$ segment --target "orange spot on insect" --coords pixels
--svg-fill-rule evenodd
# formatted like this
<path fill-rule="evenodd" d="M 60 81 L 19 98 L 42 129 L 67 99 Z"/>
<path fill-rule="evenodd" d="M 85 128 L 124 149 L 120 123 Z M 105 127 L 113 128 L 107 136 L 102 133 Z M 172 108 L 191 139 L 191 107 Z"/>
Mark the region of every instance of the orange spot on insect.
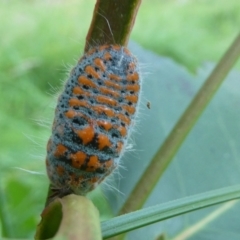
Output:
<path fill-rule="evenodd" d="M 108 52 L 106 52 L 103 57 L 103 59 L 108 61 L 108 60 L 112 58 L 112 55 Z"/>
<path fill-rule="evenodd" d="M 136 103 L 138 100 L 138 96 L 134 95 L 127 95 L 125 98 L 126 100 L 131 102 Z"/>
<path fill-rule="evenodd" d="M 101 51 L 107 49 L 105 48 L 109 48 L 109 45 L 103 45 L 99 47 L 100 52 Z"/>
<path fill-rule="evenodd" d="M 111 168 L 113 164 L 113 160 L 111 159 L 106 162 L 105 163 L 105 167 L 107 168 Z"/>
<path fill-rule="evenodd" d="M 97 96 L 96 99 L 99 103 L 102 103 L 107 104 L 112 106 L 116 106 L 117 105 L 117 101 L 109 97 L 105 96 Z"/>
<path fill-rule="evenodd" d="M 102 60 L 100 58 L 96 58 L 95 60 L 94 58 L 94 62 L 97 67 L 102 71 L 105 71 L 106 67 Z"/>
<path fill-rule="evenodd" d="M 126 48 L 124 48 L 124 52 L 128 55 L 131 55 L 131 52 Z"/>
<path fill-rule="evenodd" d="M 110 147 L 112 145 L 110 141 L 109 140 L 108 136 L 101 134 L 99 134 L 98 137 L 98 146 L 99 150 L 101 150 L 106 147 Z"/>
<path fill-rule="evenodd" d="M 88 127 L 87 125 L 87 127 L 80 130 L 77 130 L 76 132 L 79 137 L 83 142 L 84 146 L 85 145 L 92 141 L 94 137 L 95 132 L 94 129 L 90 124 Z"/>
<path fill-rule="evenodd" d="M 130 106 L 126 105 L 125 105 L 121 107 L 129 113 L 132 114 L 136 113 L 135 112 L 135 107 Z"/>
<path fill-rule="evenodd" d="M 90 182 L 91 180 L 91 183 L 95 183 L 98 182 L 99 178 L 100 177 L 95 177 L 91 178 Z"/>
<path fill-rule="evenodd" d="M 63 166 L 59 165 L 56 167 L 56 171 L 59 176 L 62 176 L 64 174 L 65 170 Z"/>
<path fill-rule="evenodd" d="M 116 116 L 122 121 L 129 125 L 131 122 L 130 118 L 129 118 L 126 116 L 122 114 L 117 114 Z"/>
<path fill-rule="evenodd" d="M 65 145 L 59 144 L 56 146 L 56 149 L 54 155 L 55 157 L 59 157 L 64 155 L 67 150 L 68 150 L 67 147 L 63 146 Z"/>
<path fill-rule="evenodd" d="M 123 147 L 123 143 L 122 142 L 118 142 L 117 145 L 117 152 L 120 153 L 121 152 Z"/>
<path fill-rule="evenodd" d="M 118 84 L 109 80 L 106 80 L 105 83 L 106 86 L 114 88 L 118 90 L 121 90 L 122 89 L 121 85 Z"/>
<path fill-rule="evenodd" d="M 77 98 L 71 98 L 69 101 L 69 106 L 74 107 L 75 106 L 84 107 L 88 108 L 89 106 L 89 105 L 86 101 L 75 99 Z"/>
<path fill-rule="evenodd" d="M 119 51 L 121 48 L 121 46 L 119 45 L 112 45 L 112 49 Z"/>
<path fill-rule="evenodd" d="M 73 110 L 67 110 L 69 111 L 65 112 L 65 116 L 69 118 L 72 118 L 76 116 L 77 115 L 75 111 Z"/>
<path fill-rule="evenodd" d="M 91 48 L 86 54 L 87 56 L 91 55 L 96 52 L 96 48 Z M 80 60 L 81 62 L 81 59 Z"/>
<path fill-rule="evenodd" d="M 86 77 L 85 76 L 81 76 L 78 78 L 78 82 L 83 85 L 94 88 L 98 87 L 97 86 L 96 84 Z"/>
<path fill-rule="evenodd" d="M 80 168 L 84 163 L 87 157 L 87 155 L 83 152 L 79 151 L 75 153 L 70 155 L 72 166 L 76 168 Z"/>
<path fill-rule="evenodd" d="M 120 131 L 121 136 L 124 136 L 122 137 L 126 136 L 127 132 L 126 128 L 121 126 L 119 128 L 118 126 L 119 133 Z"/>
<path fill-rule="evenodd" d="M 73 90 L 73 94 L 78 95 L 84 94 L 84 93 L 83 89 L 78 86 L 76 87 L 74 87 Z"/>
<path fill-rule="evenodd" d="M 128 68 L 128 70 L 132 71 L 136 68 L 136 64 L 134 62 L 130 62 L 132 63 L 129 63 Z"/>
<path fill-rule="evenodd" d="M 75 176 L 77 175 L 73 173 L 71 174 L 70 175 L 70 179 L 69 184 L 78 188 L 79 188 L 79 187 L 84 180 L 83 176 Z"/>
<path fill-rule="evenodd" d="M 112 128 L 112 124 L 110 122 L 102 120 L 103 121 L 99 120 L 97 122 L 98 126 L 102 127 L 106 130 L 108 131 L 109 130 Z"/>
<path fill-rule="evenodd" d="M 126 88 L 127 90 L 136 92 L 139 91 L 140 87 L 141 86 L 134 84 L 136 85 L 130 85 L 126 86 Z"/>
<path fill-rule="evenodd" d="M 99 77 L 100 79 L 100 75 L 95 71 L 93 67 L 88 65 L 88 66 L 85 67 L 85 72 L 90 75 L 93 76 L 93 77 L 98 79 Z"/>
<path fill-rule="evenodd" d="M 111 80 L 115 80 L 118 81 L 122 79 L 117 75 L 113 74 L 109 74 L 108 76 Z"/>
<path fill-rule="evenodd" d="M 112 95 L 114 97 L 118 97 L 121 95 L 119 93 L 111 89 L 103 87 L 102 87 L 99 89 L 102 94 L 107 95 Z"/>
<path fill-rule="evenodd" d="M 99 114 L 105 113 L 103 114 L 105 114 L 109 117 L 113 117 L 115 114 L 113 110 L 108 107 L 104 106 L 92 106 L 92 109 L 98 113 Z"/>
<path fill-rule="evenodd" d="M 90 156 L 89 161 L 88 160 L 86 171 L 87 171 L 91 172 L 96 170 L 96 169 L 100 167 L 100 164 L 97 156 Z"/>
<path fill-rule="evenodd" d="M 135 81 L 139 80 L 139 74 L 137 72 L 133 72 L 135 73 L 129 74 L 127 76 L 127 80 L 130 81 Z"/>

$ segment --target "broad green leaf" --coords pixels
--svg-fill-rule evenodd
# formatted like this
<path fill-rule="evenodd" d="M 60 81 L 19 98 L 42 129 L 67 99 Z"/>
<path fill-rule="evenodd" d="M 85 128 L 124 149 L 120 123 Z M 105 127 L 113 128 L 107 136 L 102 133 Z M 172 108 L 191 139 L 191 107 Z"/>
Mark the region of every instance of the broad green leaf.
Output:
<path fill-rule="evenodd" d="M 240 75 L 239 71 L 232 71 L 188 137 L 151 195 L 146 203 L 145 207 L 167 202 L 188 196 L 232 185 L 239 184 L 240 164 L 239 160 L 240 152 L 239 144 L 240 140 L 240 127 L 239 123 L 240 117 L 239 105 L 240 101 L 240 96 L 237 89 L 240 89 L 239 79 Z M 119 175 L 124 177 L 116 181 L 116 186 L 123 195 L 106 193 L 110 199 L 110 203 L 117 214 L 124 201 L 124 196 L 128 195 L 151 158 L 195 94 L 214 66 L 209 63 L 200 68 L 196 76 L 189 74 L 187 70 L 166 58 L 159 57 L 133 44 L 132 48 L 135 54 L 143 64 L 144 68 L 148 73 L 143 75 L 143 91 L 142 104 L 135 129 L 132 138 L 134 143 L 133 150 L 126 153 L 120 164 L 125 167 L 119 170 Z M 129 239 L 139 239 L 152 238 L 159 235 L 163 232 L 167 232 L 170 237 L 175 236 L 206 218 L 217 208 L 213 207 L 207 209 L 188 214 L 129 233 Z M 224 222 L 224 232 L 232 232 L 234 239 L 238 239 L 238 229 L 235 223 L 230 223 L 230 219 L 238 216 L 239 212 L 239 204 L 235 204 L 230 208 L 202 228 L 197 230 L 193 239 L 198 239 L 198 234 L 205 231 L 209 232 L 210 236 L 213 230 L 216 236 L 224 237 L 222 223 Z M 152 103 L 149 110 L 146 105 L 148 101 Z"/>

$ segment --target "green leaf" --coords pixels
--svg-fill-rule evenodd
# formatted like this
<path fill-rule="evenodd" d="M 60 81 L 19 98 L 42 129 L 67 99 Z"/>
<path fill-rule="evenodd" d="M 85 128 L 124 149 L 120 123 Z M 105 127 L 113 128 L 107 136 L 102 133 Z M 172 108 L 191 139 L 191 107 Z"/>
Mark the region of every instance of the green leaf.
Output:
<path fill-rule="evenodd" d="M 240 101 L 239 91 L 240 87 L 239 79 L 240 75 L 239 71 L 233 70 L 229 75 L 184 143 L 171 164 L 169 166 L 146 202 L 145 207 L 167 202 L 189 196 L 220 188 L 239 184 L 240 164 L 239 160 L 240 152 L 239 144 L 240 140 L 240 127 L 239 123 L 240 115 L 239 107 Z M 168 134 L 215 65 L 211 63 L 206 63 L 200 67 L 196 76 L 191 75 L 187 70 L 170 59 L 160 57 L 132 43 L 131 49 L 143 64 L 143 96 L 137 123 L 131 137 L 133 144 L 133 150 L 127 151 L 122 159 L 121 164 L 124 168 L 119 168 L 119 175 L 124 177 L 116 181 L 115 187 L 124 195 L 105 191 L 114 212 L 117 213 L 151 159 Z M 184 230 L 190 228 L 207 217 L 216 207 L 190 213 L 131 232 L 128 237 L 132 239 L 151 239 L 163 232 L 167 232 L 170 237 L 174 237 Z M 230 231 L 233 240 L 239 240 L 237 221 L 232 223 L 231 219 L 237 218 L 240 213 L 239 204 L 235 204 L 222 215 L 208 223 L 205 227 L 198 231 L 197 236 L 203 236 L 209 234 L 224 239 Z M 146 107 L 148 101 L 152 104 L 150 109 Z M 221 233 L 223 228 L 225 233 Z"/>
<path fill-rule="evenodd" d="M 160 221 L 186 213 L 217 204 L 225 202 L 231 200 L 235 199 L 240 198 L 240 185 L 235 185 L 237 186 L 229 187 L 204 193 L 193 196 L 154 206 L 150 207 L 127 214 L 122 215 L 106 221 L 102 222 L 101 226 L 102 230 L 103 237 L 106 238 L 114 236 L 124 232 L 128 231 Z"/>

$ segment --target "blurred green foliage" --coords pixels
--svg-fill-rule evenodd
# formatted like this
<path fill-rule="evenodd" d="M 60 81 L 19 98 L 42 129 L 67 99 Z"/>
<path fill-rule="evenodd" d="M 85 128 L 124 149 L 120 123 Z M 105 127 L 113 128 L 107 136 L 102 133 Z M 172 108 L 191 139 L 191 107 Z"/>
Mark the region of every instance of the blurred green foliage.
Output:
<path fill-rule="evenodd" d="M 0 0 L 0 17 L 1 21 L 0 30 L 1 39 L 0 44 L 0 100 L 0 181 L 2 190 L 0 194 L 4 194 L 6 199 L 0 203 L 0 208 L 8 211 L 0 211 L 9 216 L 0 216 L 10 220 L 6 225 L 8 237 L 28 237 L 33 235 L 35 226 L 39 220 L 39 216 L 44 204 L 48 183 L 45 173 L 45 167 L 44 163 L 46 142 L 50 133 L 51 117 L 54 111 L 49 106 L 54 106 L 52 93 L 56 91 L 62 81 L 66 79 L 67 73 L 70 69 L 69 65 L 73 65 L 80 56 L 83 48 L 86 34 L 90 23 L 95 1 L 90 0 L 52 1 L 39 1 L 33 0 L 13 1 Z M 240 19 L 239 0 L 231 0 L 226 3 L 222 0 L 180 1 L 143 0 L 132 35 L 132 39 L 156 53 L 172 58 L 193 71 L 204 61 L 217 61 L 229 45 L 239 29 Z M 36 172 L 41 174 L 31 174 L 15 168 L 17 167 Z M 49 126 L 45 128 L 38 125 L 36 121 Z M 104 202 L 104 211 L 108 212 L 107 208 Z"/>

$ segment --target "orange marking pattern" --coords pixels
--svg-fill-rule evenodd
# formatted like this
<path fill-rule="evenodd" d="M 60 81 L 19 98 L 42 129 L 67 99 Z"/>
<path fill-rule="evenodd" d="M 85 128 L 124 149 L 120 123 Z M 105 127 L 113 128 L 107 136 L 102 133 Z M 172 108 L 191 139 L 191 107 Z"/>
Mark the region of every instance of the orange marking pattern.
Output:
<path fill-rule="evenodd" d="M 109 45 L 101 45 L 103 46 L 99 46 L 99 51 L 102 51 L 106 49 L 107 48 L 109 48 Z"/>
<path fill-rule="evenodd" d="M 127 124 L 129 125 L 131 122 L 130 118 L 129 118 L 126 116 L 122 114 L 117 114 L 116 116 L 121 120 Z"/>
<path fill-rule="evenodd" d="M 137 65 L 133 62 L 131 62 L 130 64 L 129 62 L 128 69 L 131 71 L 135 70 L 136 66 Z"/>
<path fill-rule="evenodd" d="M 111 95 L 116 98 L 120 96 L 120 93 L 108 88 L 102 87 L 99 89 L 101 93 L 107 95 Z"/>
<path fill-rule="evenodd" d="M 98 182 L 99 178 L 100 177 L 95 177 L 97 176 L 93 177 L 90 179 L 91 183 L 95 183 Z"/>
<path fill-rule="evenodd" d="M 96 58 L 95 60 L 94 58 L 94 64 L 98 67 L 100 67 L 98 68 L 102 71 L 105 71 L 106 69 L 106 67 L 102 60 L 100 58 Z"/>
<path fill-rule="evenodd" d="M 95 53 L 96 52 L 96 48 L 92 48 L 89 50 L 88 51 L 86 54 L 88 56 L 89 56 Z M 80 58 L 80 60 L 81 60 L 81 59 Z"/>
<path fill-rule="evenodd" d="M 69 111 L 65 112 L 65 116 L 68 118 L 72 118 L 76 116 L 78 114 L 73 110 L 67 110 Z"/>
<path fill-rule="evenodd" d="M 115 114 L 113 110 L 108 107 L 99 105 L 97 106 L 92 106 L 93 110 L 97 112 L 99 114 L 104 113 L 109 117 L 113 117 Z"/>
<path fill-rule="evenodd" d="M 85 67 L 85 72 L 90 75 L 93 76 L 93 77 L 98 79 L 99 77 L 100 79 L 100 75 L 95 71 L 93 67 L 88 65 L 88 66 Z"/>
<path fill-rule="evenodd" d="M 108 104 L 106 105 L 116 106 L 117 105 L 117 101 L 109 97 L 105 96 L 97 96 L 96 99 L 99 103 Z"/>
<path fill-rule="evenodd" d="M 117 51 L 121 50 L 121 46 L 119 45 L 112 45 L 112 48 Z"/>
<path fill-rule="evenodd" d="M 121 126 L 117 128 L 119 131 L 121 135 L 121 136 L 125 137 L 127 134 L 127 129 L 124 127 Z"/>
<path fill-rule="evenodd" d="M 107 80 L 106 82 L 105 80 L 105 85 L 109 87 L 116 88 L 114 89 L 121 90 L 122 88 L 122 86 L 114 82 Z"/>
<path fill-rule="evenodd" d="M 108 131 L 109 130 L 113 127 L 111 123 L 107 121 L 103 120 L 100 121 L 99 119 L 97 122 L 98 126 L 100 126 L 104 128 L 104 129 Z"/>
<path fill-rule="evenodd" d="M 121 77 L 120 77 L 117 75 L 113 74 L 109 74 L 108 77 L 112 80 L 118 81 L 122 80 Z"/>
<path fill-rule="evenodd" d="M 83 95 L 85 93 L 83 89 L 78 86 L 77 86 L 73 88 L 73 94 L 78 95 Z"/>
<path fill-rule="evenodd" d="M 89 105 L 87 101 L 79 100 L 75 98 L 71 98 L 69 101 L 69 106 L 74 107 L 74 106 L 83 107 L 89 108 Z"/>
<path fill-rule="evenodd" d="M 89 87 L 96 88 L 97 86 L 95 83 L 86 77 L 84 76 L 80 76 L 78 79 L 79 84 L 81 84 Z"/>
<path fill-rule="evenodd" d="M 78 151 L 80 152 L 77 152 L 73 154 L 70 155 L 72 166 L 75 168 L 79 168 L 84 164 L 87 157 L 87 156 L 84 152 Z"/>
<path fill-rule="evenodd" d="M 92 141 L 94 137 L 95 132 L 93 127 L 90 125 L 91 126 L 87 126 L 87 127 L 80 130 L 77 130 L 76 132 L 78 136 L 82 141 L 84 145 L 85 145 Z"/>
<path fill-rule="evenodd" d="M 123 142 L 118 142 L 117 145 L 117 150 L 119 154 L 122 150 L 123 148 Z"/>
<path fill-rule="evenodd" d="M 124 97 L 126 98 L 125 99 L 128 101 L 135 103 L 137 103 L 138 99 L 138 96 L 134 95 L 128 95 Z"/>
<path fill-rule="evenodd" d="M 109 59 L 113 58 L 112 57 L 112 55 L 108 52 L 104 54 L 103 59 L 109 61 Z"/>
<path fill-rule="evenodd" d="M 64 174 L 65 170 L 63 166 L 59 165 L 56 167 L 57 174 L 60 176 L 62 176 Z"/>
<path fill-rule="evenodd" d="M 132 73 L 134 74 L 128 74 L 127 76 L 127 80 L 130 81 L 138 81 L 139 80 L 139 76 L 137 72 Z"/>
<path fill-rule="evenodd" d="M 101 134 L 99 134 L 98 137 L 98 146 L 99 150 L 101 150 L 106 147 L 111 147 L 112 144 L 111 143 L 109 140 L 108 136 Z"/>
<path fill-rule="evenodd" d="M 136 109 L 135 108 L 135 107 L 130 106 L 126 105 L 125 104 L 122 108 L 126 110 L 128 113 L 133 114 L 134 114 Z"/>
<path fill-rule="evenodd" d="M 130 91 L 138 92 L 140 88 L 140 86 L 138 85 L 130 85 L 126 86 L 126 89 Z"/>
<path fill-rule="evenodd" d="M 128 55 L 131 56 L 131 53 L 128 49 L 124 48 L 124 52 Z"/>
<path fill-rule="evenodd" d="M 96 156 L 92 156 L 89 158 L 89 162 L 88 160 L 86 171 L 91 172 L 95 171 L 96 169 L 100 167 L 100 163 L 98 157 Z"/>
<path fill-rule="evenodd" d="M 68 149 L 63 145 L 62 144 L 58 144 L 56 147 L 56 149 L 54 153 L 54 156 L 57 157 L 63 156 Z"/>

